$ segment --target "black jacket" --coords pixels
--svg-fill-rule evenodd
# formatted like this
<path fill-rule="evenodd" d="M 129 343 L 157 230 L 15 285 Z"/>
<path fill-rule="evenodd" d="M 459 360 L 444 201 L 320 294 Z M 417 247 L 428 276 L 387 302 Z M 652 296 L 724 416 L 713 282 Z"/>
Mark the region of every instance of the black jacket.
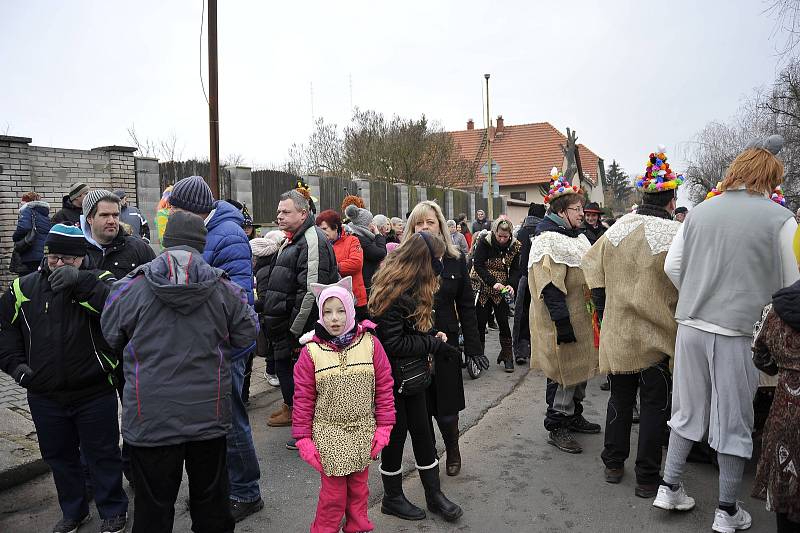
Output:
<path fill-rule="evenodd" d="M 76 207 L 71 201 L 68 194 L 62 198 L 62 207 L 52 218 L 52 223 L 54 224 L 61 223 L 67 225 L 80 226 L 80 217 L 82 213 L 82 207 Z"/>
<path fill-rule="evenodd" d="M 262 280 L 258 286 L 259 298 L 262 302 L 260 311 L 264 323 L 265 335 L 273 345 L 276 360 L 290 358 L 293 349 L 299 347 L 298 339 L 306 332 L 311 331 L 314 323 L 319 317 L 315 300 L 310 288 L 310 283 L 330 284 L 339 280 L 338 267 L 333 249 L 322 230 L 314 225 L 314 218 L 309 216 L 301 228 L 293 234 L 293 238 L 284 242 L 273 263 L 266 280 Z M 315 241 L 309 244 L 306 234 L 309 229 L 308 234 Z"/>
<path fill-rule="evenodd" d="M 46 264 L 41 270 L 16 279 L 9 290 L 0 297 L 0 369 L 11 375 L 20 364 L 27 364 L 33 371 L 33 376 L 26 376 L 22 384 L 30 391 L 63 403 L 78 403 L 92 399 L 115 390 L 109 375 L 118 360 L 107 345 L 101 331 L 99 318 L 114 278 L 110 272 L 95 270 L 80 270 L 78 282 L 70 291 L 53 293 L 48 278 L 50 271 Z"/>
<path fill-rule="evenodd" d="M 482 221 L 475 220 L 472 225 L 472 229 L 471 233 L 474 235 L 478 233 L 483 230 L 491 231 L 492 225 L 492 221 L 488 220 L 487 218 Z"/>
<path fill-rule="evenodd" d="M 601 224 L 599 222 L 597 227 L 593 227 L 589 225 L 584 224 L 584 233 L 589 241 L 592 245 L 604 234 L 607 228 Z"/>
<path fill-rule="evenodd" d="M 447 256 L 443 259 L 444 269 L 440 278 L 440 286 L 434 297 L 434 325 L 437 330 L 445 332 L 448 338 L 448 343 L 459 349 L 459 323 L 464 336 L 464 352 L 468 355 L 478 355 L 483 353 L 479 335 L 475 307 L 475 300 L 467 270 L 465 257 L 462 253 L 458 259 Z M 458 358 L 437 353 L 435 357 L 435 373 L 432 388 L 435 388 L 435 402 L 429 402 L 432 414 L 439 416 L 454 415 L 465 408 L 465 402 L 461 363 Z"/>
<path fill-rule="evenodd" d="M 424 358 L 437 352 L 442 341 L 434 336 L 435 330 L 424 332 L 416 330 L 413 323 L 409 318 L 417 306 L 414 300 L 409 294 L 403 294 L 393 302 L 390 306 L 382 315 L 374 316 L 373 321 L 377 324 L 376 333 L 384 348 L 392 366 L 392 373 L 395 380 L 395 390 L 401 381 L 397 369 L 398 363 L 402 360 L 412 358 Z"/>
<path fill-rule="evenodd" d="M 93 267 L 110 271 L 116 279 L 121 279 L 137 267 L 150 262 L 156 257 L 154 251 L 146 242 L 139 238 L 125 234 L 124 230 L 120 227 L 118 234 L 110 244 L 102 250 L 92 243 L 87 243 L 87 251 Z"/>
<path fill-rule="evenodd" d="M 517 239 L 521 242 L 521 247 L 519 263 L 522 275 L 527 277 L 527 270 L 532 238 L 537 235 L 536 229 L 538 225 L 542 220 L 541 218 L 534 216 L 527 216 L 517 234 Z"/>
<path fill-rule="evenodd" d="M 519 254 L 514 253 L 513 239 L 510 239 L 506 245 L 500 245 L 495 239 L 495 235 L 490 233 L 488 238 L 482 236 L 474 249 L 473 268 L 485 285 L 490 288 L 494 286 L 499 281 L 497 279 L 487 267 L 487 260 L 498 258 L 502 260 L 507 276 L 507 284 L 515 288 L 518 286 L 521 270 L 520 271 Z"/>

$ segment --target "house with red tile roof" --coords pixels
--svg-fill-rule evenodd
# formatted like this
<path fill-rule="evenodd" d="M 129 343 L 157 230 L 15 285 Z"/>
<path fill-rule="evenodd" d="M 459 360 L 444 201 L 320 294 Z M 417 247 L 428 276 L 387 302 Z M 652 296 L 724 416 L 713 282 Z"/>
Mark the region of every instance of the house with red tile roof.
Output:
<path fill-rule="evenodd" d="M 566 145 L 567 137 L 548 122 L 505 126 L 503 116 L 497 116 L 496 126 L 491 126 L 489 130 L 492 158 L 500 167 L 500 173 L 493 178 L 499 183 L 500 194 L 507 198 L 509 216 L 514 223 L 519 223 L 527 213 L 530 202 L 542 203 L 546 193 L 552 167 L 564 168 L 567 162 L 560 145 Z M 472 182 L 458 184 L 460 188 L 475 189 L 479 191 L 486 178 L 479 169 L 487 160 L 487 140 L 486 129 L 475 129 L 474 121 L 469 119 L 466 130 L 449 132 L 458 149 L 459 157 L 472 162 L 475 172 Z M 604 160 L 583 144 L 578 144 L 576 158 L 578 172 L 573 180 L 573 184 L 578 184 L 588 192 L 590 201 L 597 202 L 602 206 L 604 202 L 602 185 L 605 178 Z"/>

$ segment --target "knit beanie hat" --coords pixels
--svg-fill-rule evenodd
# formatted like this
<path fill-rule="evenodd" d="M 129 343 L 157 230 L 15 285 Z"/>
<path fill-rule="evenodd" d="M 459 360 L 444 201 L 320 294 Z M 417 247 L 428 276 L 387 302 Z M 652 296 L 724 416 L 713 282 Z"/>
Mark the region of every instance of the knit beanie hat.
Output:
<path fill-rule="evenodd" d="M 348 276 L 331 285 L 325 285 L 314 283 L 311 284 L 311 289 L 316 298 L 319 312 L 319 318 L 318 323 L 322 325 L 328 332 L 332 334 L 325 325 L 323 317 L 323 308 L 325 301 L 331 298 L 338 298 L 342 303 L 345 309 L 346 317 L 344 332 L 350 332 L 355 326 L 355 299 L 352 292 L 352 277 Z"/>
<path fill-rule="evenodd" d="M 92 210 L 101 199 L 106 198 L 119 204 L 119 197 L 110 191 L 103 189 L 93 189 L 84 198 L 82 204 L 82 211 L 83 215 L 88 217 Z"/>
<path fill-rule="evenodd" d="M 124 190 L 122 189 L 118 189 L 113 191 L 113 194 L 117 196 L 118 198 L 122 199 L 126 197 L 126 194 Z"/>
<path fill-rule="evenodd" d="M 360 208 L 354 205 L 349 205 L 345 210 L 345 214 L 350 220 L 353 225 L 367 227 L 373 222 L 373 216 L 371 212 L 366 209 Z"/>
<path fill-rule="evenodd" d="M 69 255 L 79 257 L 85 256 L 87 251 L 87 242 L 81 229 L 75 226 L 70 226 L 63 224 L 55 224 L 51 228 L 46 238 L 44 246 L 44 254 L 52 253 Z"/>
<path fill-rule="evenodd" d="M 165 230 L 162 241 L 164 247 L 169 248 L 177 246 L 188 246 L 203 254 L 204 251 L 208 232 L 203 219 L 193 213 L 182 211 L 174 212 L 169 218 Z"/>
<path fill-rule="evenodd" d="M 197 214 L 204 214 L 209 213 L 213 210 L 214 198 L 211 190 L 202 177 L 198 176 L 192 176 L 179 180 L 174 186 L 169 201 L 170 205 Z"/>
<path fill-rule="evenodd" d="M 77 182 L 71 186 L 68 193 L 70 201 L 74 200 L 90 187 L 88 185 L 82 182 Z"/>

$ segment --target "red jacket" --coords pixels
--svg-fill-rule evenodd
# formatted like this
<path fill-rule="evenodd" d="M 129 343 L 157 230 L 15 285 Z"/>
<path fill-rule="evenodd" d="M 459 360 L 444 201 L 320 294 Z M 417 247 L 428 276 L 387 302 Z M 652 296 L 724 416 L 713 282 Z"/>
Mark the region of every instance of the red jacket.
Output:
<path fill-rule="evenodd" d="M 367 295 L 363 278 L 362 270 L 363 266 L 363 252 L 358 237 L 343 232 L 341 236 L 333 245 L 334 251 L 338 265 L 339 272 L 342 277 L 351 276 L 353 280 L 353 291 L 357 301 L 356 306 L 361 307 L 367 305 Z"/>

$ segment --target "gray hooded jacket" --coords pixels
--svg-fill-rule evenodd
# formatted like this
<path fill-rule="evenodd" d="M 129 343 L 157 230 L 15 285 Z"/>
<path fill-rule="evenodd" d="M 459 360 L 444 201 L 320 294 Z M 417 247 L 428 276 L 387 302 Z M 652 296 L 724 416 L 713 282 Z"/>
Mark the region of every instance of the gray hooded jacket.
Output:
<path fill-rule="evenodd" d="M 125 441 L 134 446 L 153 447 L 217 438 L 226 434 L 231 424 L 230 396 L 231 392 L 230 355 L 254 343 L 258 329 L 258 321 L 242 289 L 230 280 L 222 270 L 209 266 L 199 253 L 188 247 L 179 246 L 166 250 L 151 262 L 139 267 L 114 285 L 106 302 L 101 321 L 104 336 L 113 348 L 123 352 L 123 368 L 126 384 L 123 397 L 122 433 Z"/>

